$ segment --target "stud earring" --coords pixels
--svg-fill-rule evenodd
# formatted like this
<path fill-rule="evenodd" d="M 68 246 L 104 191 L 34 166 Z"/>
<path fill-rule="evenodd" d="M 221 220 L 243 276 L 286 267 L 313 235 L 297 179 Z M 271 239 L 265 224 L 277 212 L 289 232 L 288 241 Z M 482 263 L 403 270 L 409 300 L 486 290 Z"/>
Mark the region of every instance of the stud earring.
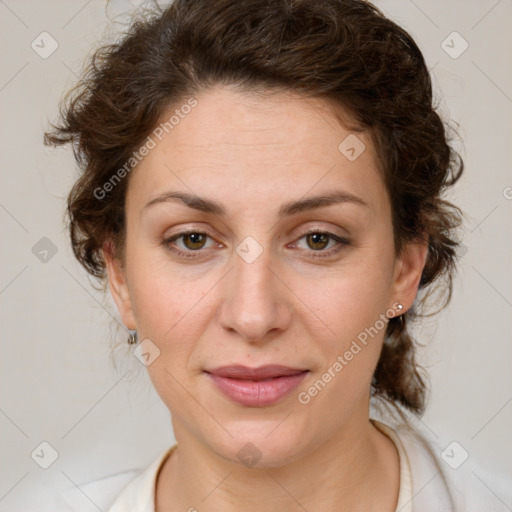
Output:
<path fill-rule="evenodd" d="M 132 345 L 137 343 L 138 341 L 137 331 L 135 330 L 129 330 L 128 344 Z"/>

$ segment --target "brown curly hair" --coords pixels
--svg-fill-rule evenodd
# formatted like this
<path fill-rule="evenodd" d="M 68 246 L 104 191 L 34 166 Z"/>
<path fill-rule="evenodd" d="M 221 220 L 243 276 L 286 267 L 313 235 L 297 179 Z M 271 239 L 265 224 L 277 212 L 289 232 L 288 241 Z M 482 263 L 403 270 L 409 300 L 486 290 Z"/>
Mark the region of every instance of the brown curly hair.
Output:
<path fill-rule="evenodd" d="M 434 281 L 442 281 L 446 304 L 450 299 L 458 242 L 454 234 L 462 219 L 460 209 L 442 198 L 446 189 L 456 182 L 464 169 L 462 159 L 449 143 L 447 129 L 435 109 L 430 76 L 423 57 L 412 37 L 365 0 L 176 0 L 164 10 L 157 8 L 133 19 L 126 32 L 116 42 L 102 45 L 90 58 L 79 82 L 62 101 L 60 123 L 45 135 L 45 144 L 56 145 L 71 143 L 81 174 L 68 195 L 67 210 L 72 248 L 78 261 L 94 276 L 105 282 L 105 264 L 101 249 L 108 245 L 124 261 L 124 202 L 129 176 L 98 199 L 96 193 L 131 157 L 155 127 L 164 113 L 187 98 L 218 84 L 231 85 L 247 91 L 295 91 L 306 97 L 322 98 L 349 111 L 359 130 L 368 130 L 377 151 L 391 202 L 396 255 L 406 242 L 427 236 L 429 250 L 420 283 L 423 300 L 417 299 L 413 309 L 387 323 L 386 339 L 372 382 L 372 395 L 420 414 L 425 407 L 426 381 L 415 361 L 415 342 L 408 331 L 408 322 L 420 313 L 417 307 L 423 303 Z"/>

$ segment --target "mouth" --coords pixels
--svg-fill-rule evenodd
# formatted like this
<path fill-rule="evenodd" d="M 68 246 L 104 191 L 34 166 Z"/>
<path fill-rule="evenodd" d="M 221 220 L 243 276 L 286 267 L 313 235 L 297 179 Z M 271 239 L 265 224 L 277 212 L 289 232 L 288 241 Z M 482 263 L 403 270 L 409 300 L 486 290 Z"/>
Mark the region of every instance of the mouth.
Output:
<path fill-rule="evenodd" d="M 216 387 L 224 396 L 237 403 L 247 407 L 262 407 L 271 405 L 280 401 L 290 394 L 300 383 L 309 372 L 309 370 L 300 368 L 294 368 L 278 365 L 270 365 L 253 368 L 237 365 L 232 365 L 204 371 Z"/>

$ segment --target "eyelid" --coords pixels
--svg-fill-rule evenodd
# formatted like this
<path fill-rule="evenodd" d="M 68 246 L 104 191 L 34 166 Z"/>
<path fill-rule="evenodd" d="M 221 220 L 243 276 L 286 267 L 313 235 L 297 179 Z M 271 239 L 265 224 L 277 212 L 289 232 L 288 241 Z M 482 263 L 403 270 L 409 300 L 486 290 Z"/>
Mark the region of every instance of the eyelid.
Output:
<path fill-rule="evenodd" d="M 296 238 L 291 244 L 293 246 L 300 240 L 310 234 L 324 234 L 332 241 L 336 242 L 336 245 L 327 250 L 299 249 L 308 253 L 310 258 L 329 258 L 335 255 L 345 247 L 352 244 L 349 239 L 332 232 L 318 227 L 309 229 Z M 177 247 L 172 248 L 172 242 L 190 233 L 204 235 L 212 240 L 216 239 L 207 230 L 196 228 L 189 228 L 181 231 L 171 236 L 164 239 L 162 243 L 169 251 L 185 258 L 199 258 L 203 256 L 206 251 L 202 248 L 195 250 L 188 250 Z M 216 242 L 217 245 L 223 246 L 224 244 Z"/>
<path fill-rule="evenodd" d="M 196 250 L 186 250 L 179 247 L 172 249 L 170 247 L 174 241 L 186 235 L 191 234 L 197 234 L 202 235 L 210 239 L 215 241 L 215 237 L 213 236 L 206 230 L 195 228 L 191 228 L 189 229 L 185 229 L 179 232 L 168 237 L 165 237 L 161 244 L 165 246 L 174 253 L 183 254 L 187 257 L 190 257 L 189 254 L 192 255 L 195 253 L 199 253 L 204 252 L 203 248 Z M 223 245 L 222 243 L 216 242 L 217 245 Z"/>
<path fill-rule="evenodd" d="M 346 243 L 350 243 L 348 237 L 338 234 L 328 229 L 329 228 L 314 227 L 302 233 L 297 239 L 299 239 L 310 234 L 325 234 L 334 239 L 342 241 Z"/>
<path fill-rule="evenodd" d="M 348 238 L 347 238 L 322 228 L 313 228 L 301 234 L 292 244 L 293 246 L 300 240 L 308 235 L 313 234 L 322 234 L 326 235 L 331 241 L 335 241 L 336 245 L 327 250 L 299 249 L 309 253 L 310 257 L 317 258 L 328 258 L 334 256 L 345 247 L 352 244 Z"/>

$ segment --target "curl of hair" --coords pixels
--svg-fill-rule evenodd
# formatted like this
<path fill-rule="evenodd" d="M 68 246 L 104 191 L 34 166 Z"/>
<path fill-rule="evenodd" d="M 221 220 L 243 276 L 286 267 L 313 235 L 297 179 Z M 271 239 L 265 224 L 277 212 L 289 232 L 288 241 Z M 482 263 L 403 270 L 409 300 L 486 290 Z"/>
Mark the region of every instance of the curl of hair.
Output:
<path fill-rule="evenodd" d="M 123 261 L 125 228 L 124 201 L 129 176 L 98 200 L 95 194 L 127 162 L 167 111 L 189 98 L 219 84 L 250 92 L 287 91 L 323 99 L 351 114 L 355 130 L 368 130 L 376 147 L 391 204 L 396 254 L 409 240 L 428 240 L 427 261 L 420 281 L 420 291 L 430 291 L 435 280 L 443 283 L 447 303 L 450 299 L 457 244 L 454 231 L 461 221 L 461 211 L 443 198 L 444 192 L 459 179 L 464 165 L 458 153 L 450 146 L 443 122 L 434 108 L 430 76 L 423 55 L 409 34 L 365 0 L 176 0 L 163 11 L 158 9 L 135 18 L 118 42 L 103 45 L 91 56 L 80 80 L 62 102 L 60 124 L 44 135 L 46 145 L 71 144 L 81 173 L 68 196 L 67 211 L 72 249 L 79 262 L 94 276 L 105 281 L 105 265 L 102 250 L 111 250 Z M 407 329 L 419 304 L 414 309 L 388 322 L 384 346 L 373 378 L 371 394 L 419 414 L 425 406 L 426 382 L 415 360 L 415 343 Z"/>

